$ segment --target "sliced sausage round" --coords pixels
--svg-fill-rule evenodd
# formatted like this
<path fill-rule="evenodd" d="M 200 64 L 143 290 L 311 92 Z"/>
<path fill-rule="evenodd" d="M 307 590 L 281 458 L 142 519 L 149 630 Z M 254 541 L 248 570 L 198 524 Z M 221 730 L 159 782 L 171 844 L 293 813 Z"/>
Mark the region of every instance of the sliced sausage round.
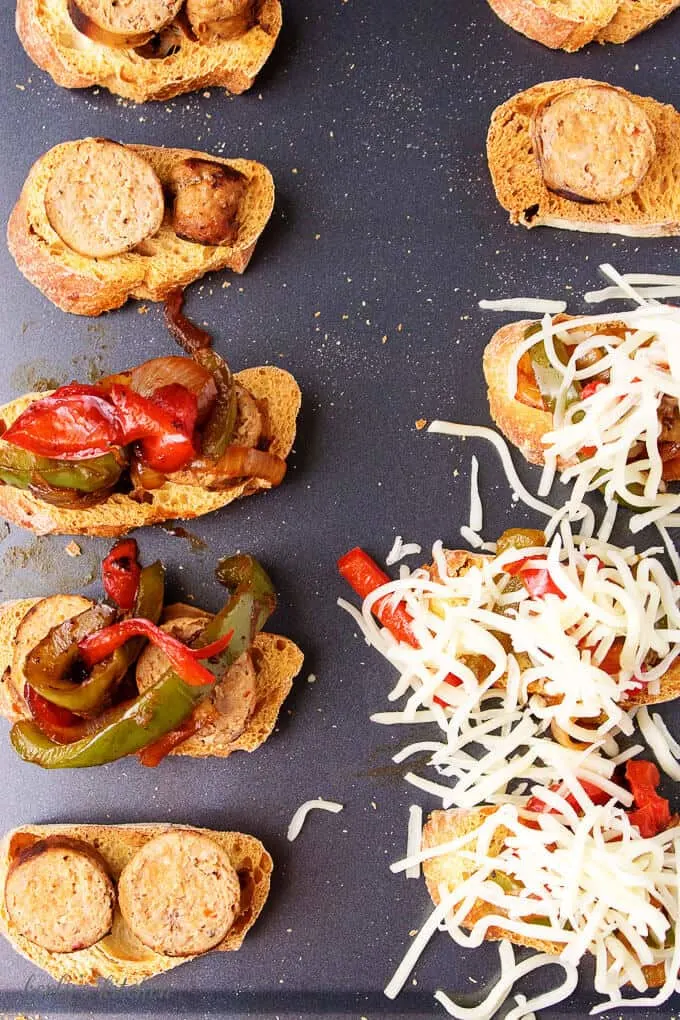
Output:
<path fill-rule="evenodd" d="M 221 942 L 231 927 L 240 907 L 240 886 L 238 876 L 226 852 L 214 841 L 204 834 L 187 830 L 172 830 L 153 838 L 140 849 L 124 868 L 119 880 L 118 892 L 120 909 L 130 929 L 143 944 L 157 953 L 168 956 L 191 956 L 207 952 Z"/>
<path fill-rule="evenodd" d="M 255 23 L 256 7 L 256 0 L 186 0 L 186 12 L 193 31 L 200 40 L 205 41 L 215 37 L 224 40 L 236 38 L 246 32 Z"/>
<path fill-rule="evenodd" d="M 68 148 L 49 179 L 46 195 L 46 210 L 50 224 L 68 247 L 82 255 L 93 258 L 106 258 L 128 251 L 145 239 L 157 233 L 162 223 L 165 208 L 162 186 L 152 166 L 141 157 L 126 147 L 105 139 L 86 139 Z"/>
<path fill-rule="evenodd" d="M 205 245 L 234 244 L 238 238 L 240 206 L 247 189 L 247 177 L 229 166 L 190 157 L 174 167 L 171 173 L 171 186 L 174 193 L 173 227 L 177 235 L 185 240 Z"/>
<path fill-rule="evenodd" d="M 158 32 L 173 21 L 181 9 L 183 0 L 92 0 L 69 0 L 69 11 L 75 27 L 95 41 L 110 45 L 129 46 L 139 44 Z"/>
<path fill-rule="evenodd" d="M 103 858 L 87 843 L 65 837 L 48 837 L 21 851 L 10 867 L 5 885 L 5 900 L 7 911 L 15 928 L 30 941 L 53 953 L 68 953 L 87 948 L 97 943 L 112 929 L 115 892 Z"/>
<path fill-rule="evenodd" d="M 606 85 L 595 85 L 578 88 L 547 101 L 536 110 L 532 123 L 532 134 L 538 160 L 547 188 L 564 197 L 577 201 L 596 203 L 613 201 L 634 192 L 645 178 L 656 155 L 654 130 L 643 109 L 620 90 Z"/>

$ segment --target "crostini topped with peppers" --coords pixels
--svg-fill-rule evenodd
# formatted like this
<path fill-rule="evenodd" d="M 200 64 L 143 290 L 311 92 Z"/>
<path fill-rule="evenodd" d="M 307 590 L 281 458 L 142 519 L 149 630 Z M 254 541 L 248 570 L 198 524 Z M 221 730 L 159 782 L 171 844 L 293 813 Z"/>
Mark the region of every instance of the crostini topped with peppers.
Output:
<path fill-rule="evenodd" d="M 2 707 L 14 724 L 9 735 L 13 747 L 22 759 L 49 769 L 97 766 L 136 754 L 144 765 L 157 765 L 169 752 L 196 753 L 186 742 L 200 740 L 199 753 L 227 755 L 249 731 L 266 693 L 271 726 L 301 662 L 299 650 L 284 638 L 258 645 L 258 636 L 277 605 L 274 587 L 263 567 L 250 556 L 240 555 L 219 560 L 216 579 L 231 592 L 222 609 L 214 615 L 180 604 L 166 608 L 164 571 L 160 562 L 142 567 L 134 539 L 120 541 L 104 560 L 102 572 L 106 599 L 98 604 L 64 595 L 12 604 L 0 611 L 0 631 L 11 664 L 2 681 Z M 258 722 L 253 746 L 265 739 L 269 731 Z M 266 691 L 260 690 L 263 670 L 266 674 Z"/>

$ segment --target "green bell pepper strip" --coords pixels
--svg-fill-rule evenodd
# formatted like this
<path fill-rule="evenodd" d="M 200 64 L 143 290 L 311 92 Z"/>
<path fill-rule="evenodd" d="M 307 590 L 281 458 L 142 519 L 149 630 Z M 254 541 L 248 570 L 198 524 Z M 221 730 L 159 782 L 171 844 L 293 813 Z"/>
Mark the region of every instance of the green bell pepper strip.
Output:
<path fill-rule="evenodd" d="M 86 715 L 99 710 L 110 692 L 123 678 L 143 649 L 145 642 L 143 638 L 132 639 L 94 667 L 82 684 L 70 679 L 69 673 L 78 658 L 78 642 L 87 635 L 111 623 L 114 611 L 106 606 L 96 606 L 55 628 L 27 657 L 24 671 L 27 682 L 45 699 L 76 714 Z M 133 614 L 157 623 L 160 618 L 164 600 L 164 569 L 159 561 L 141 570 Z"/>
<path fill-rule="evenodd" d="M 251 556 L 238 556 L 220 561 L 216 574 L 221 583 L 237 587 L 223 609 L 207 625 L 193 646 L 203 647 L 234 631 L 230 646 L 218 656 L 204 663 L 215 681 L 200 687 L 187 685 L 172 668 L 153 686 L 130 702 L 108 710 L 102 717 L 97 730 L 70 744 L 59 744 L 49 739 L 34 723 L 23 721 L 15 724 L 10 735 L 12 746 L 22 759 L 48 769 L 89 767 L 105 764 L 138 752 L 181 725 L 199 703 L 210 695 L 227 670 L 250 645 L 275 608 L 276 600 L 274 588 L 266 572 Z"/>
<path fill-rule="evenodd" d="M 79 493 L 94 493 L 101 489 L 109 489 L 119 481 L 124 465 L 124 459 L 113 453 L 76 462 L 65 461 L 40 457 L 8 443 L 0 442 L 0 479 L 6 484 L 25 489 L 34 484 L 43 484 L 55 488 L 74 490 Z"/>
<path fill-rule="evenodd" d="M 215 406 L 201 433 L 202 437 L 201 457 L 207 460 L 216 461 L 222 456 L 232 440 L 236 423 L 237 411 L 236 391 L 231 371 L 225 361 L 212 349 L 207 348 L 197 351 L 193 356 L 195 361 L 211 373 L 215 382 L 217 393 Z"/>

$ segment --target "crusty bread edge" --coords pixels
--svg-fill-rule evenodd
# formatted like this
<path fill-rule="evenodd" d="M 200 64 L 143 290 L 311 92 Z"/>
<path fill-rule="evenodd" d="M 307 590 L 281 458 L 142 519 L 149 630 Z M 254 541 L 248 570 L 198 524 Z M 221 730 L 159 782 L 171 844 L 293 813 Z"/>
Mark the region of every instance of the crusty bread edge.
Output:
<path fill-rule="evenodd" d="M 521 452 L 530 463 L 540 465 L 544 463 L 543 435 L 552 428 L 553 421 L 551 413 L 530 407 L 515 399 L 515 395 L 509 391 L 508 369 L 511 357 L 524 340 L 526 331 L 536 323 L 529 320 L 523 320 L 502 326 L 494 335 L 483 352 L 483 368 L 491 416 L 500 430 Z"/>
<path fill-rule="evenodd" d="M 33 224 L 36 206 L 42 219 L 47 220 L 41 185 L 45 166 L 72 143 L 66 142 L 47 150 L 32 166 L 9 218 L 7 228 L 8 248 L 20 272 L 56 306 L 69 313 L 93 317 L 120 307 L 132 298 L 161 302 L 177 287 L 186 287 L 209 272 L 227 269 L 242 274 L 250 262 L 257 243 L 269 220 L 274 207 L 275 191 L 272 175 L 266 166 L 255 161 L 220 157 L 212 154 L 189 149 L 132 144 L 125 146 L 145 159 L 161 149 L 178 161 L 195 157 L 237 169 L 250 177 L 252 187 L 261 188 L 266 197 L 255 231 L 251 231 L 246 244 L 242 242 L 232 246 L 203 246 L 203 255 L 194 268 L 179 274 L 169 274 L 155 283 L 140 262 L 138 271 L 130 281 L 123 278 L 101 279 L 97 272 L 97 260 L 80 257 L 78 261 L 84 265 L 84 271 L 61 262 L 52 250 L 52 243 Z"/>
<path fill-rule="evenodd" d="M 545 8 L 537 6 L 534 0 L 488 0 L 491 7 L 500 19 L 517 31 L 529 38 L 553 49 L 562 49 L 568 52 L 574 52 L 593 41 L 597 33 L 607 22 L 603 20 L 572 19 L 560 16 Z"/>
<path fill-rule="evenodd" d="M 28 492 L 8 485 L 0 485 L 0 517 L 40 535 L 53 534 L 87 535 L 103 537 L 118 537 L 136 528 L 174 519 L 188 520 L 213 512 L 242 497 L 271 488 L 270 483 L 255 479 L 246 479 L 220 491 L 209 491 L 198 486 L 189 486 L 168 482 L 153 492 L 149 503 L 139 503 L 122 494 L 116 494 L 90 510 L 78 511 L 52 506 Z M 301 394 L 295 379 L 286 371 L 277 367 L 264 366 L 237 372 L 235 377 L 256 399 L 267 399 L 272 437 L 271 452 L 285 460 L 292 448 L 296 432 L 296 421 L 301 403 Z M 33 393 L 0 407 L 0 418 L 9 423 L 32 401 L 44 397 L 44 393 Z"/>
<path fill-rule="evenodd" d="M 239 949 L 244 938 L 259 916 L 269 894 L 272 859 L 260 841 L 248 834 L 200 828 L 188 825 L 159 822 L 121 825 L 89 825 L 63 823 L 47 825 L 24 825 L 5 834 L 0 845 L 0 930 L 15 950 L 60 982 L 79 985 L 94 985 L 101 977 L 119 986 L 134 985 L 179 966 L 195 957 L 166 957 L 140 947 L 142 959 L 132 959 L 116 952 L 115 939 L 109 936 L 90 949 L 64 954 L 51 953 L 31 943 L 14 929 L 5 906 L 4 889 L 10 862 L 10 848 L 12 837 L 21 834 L 37 835 L 40 839 L 52 835 L 64 835 L 94 843 L 111 838 L 117 852 L 123 852 L 127 847 L 130 857 L 142 836 L 142 843 L 166 831 L 181 829 L 198 832 L 215 839 L 228 852 L 236 871 L 249 871 L 253 886 L 251 902 L 236 920 L 232 929 L 214 951 L 233 951 Z M 119 912 L 116 908 L 117 922 L 124 928 Z M 106 853 L 100 842 L 99 850 L 106 859 Z"/>
<path fill-rule="evenodd" d="M 469 809 L 452 809 L 432 812 L 423 830 L 422 849 L 429 849 L 444 841 L 450 841 L 475 831 L 487 818 L 498 810 L 494 805 Z M 508 940 L 514 944 L 556 956 L 561 955 L 563 944 L 543 939 L 535 939 L 509 931 L 497 926 L 490 926 L 484 938 L 490 941 Z M 445 868 L 440 873 L 437 857 L 423 862 L 423 871 L 427 888 L 433 903 L 438 906 L 441 900 L 439 885 Z M 479 921 L 490 914 L 498 914 L 498 909 L 478 898 L 462 923 L 465 928 L 470 929 Z M 665 982 L 665 970 L 663 963 L 643 968 L 649 989 L 659 987 Z M 501 851 L 506 830 L 500 825 L 492 838 L 489 850 L 490 856 L 495 856 Z M 446 854 L 441 857 L 455 860 L 460 883 L 472 874 L 464 861 L 453 854 Z M 445 838 L 437 839 L 434 831 L 440 823 Z M 447 883 L 449 891 L 453 892 L 456 884 Z"/>
<path fill-rule="evenodd" d="M 226 61 L 206 74 L 183 77 L 171 76 L 154 88 L 134 81 L 117 78 L 115 88 L 111 88 L 111 76 L 79 73 L 72 67 L 43 27 L 35 9 L 35 0 L 17 0 L 15 24 L 17 34 L 27 54 L 38 67 L 49 74 L 58 86 L 69 88 L 82 88 L 99 85 L 136 103 L 151 101 L 166 101 L 182 94 L 212 87 L 223 87 L 233 95 L 241 94 L 251 88 L 259 72 L 269 58 L 276 44 L 282 25 L 282 8 L 280 0 L 266 0 L 266 17 L 270 42 L 257 65 L 247 70 L 240 66 L 238 60 L 231 66 Z"/>

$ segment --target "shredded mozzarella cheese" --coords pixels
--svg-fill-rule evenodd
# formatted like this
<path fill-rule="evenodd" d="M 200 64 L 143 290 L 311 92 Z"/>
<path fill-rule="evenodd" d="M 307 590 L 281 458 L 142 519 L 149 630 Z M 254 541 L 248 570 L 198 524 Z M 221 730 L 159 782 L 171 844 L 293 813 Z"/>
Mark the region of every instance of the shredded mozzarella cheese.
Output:
<path fill-rule="evenodd" d="M 521 312 L 536 314 L 547 313 L 556 315 L 566 312 L 567 304 L 562 300 L 553 301 L 542 299 L 520 298 L 511 298 L 507 299 L 491 300 L 484 299 L 479 301 L 479 309 L 506 312 Z"/>
<path fill-rule="evenodd" d="M 409 815 L 407 837 L 407 857 L 413 857 L 420 851 L 421 847 L 423 816 L 422 808 L 418 805 L 411 805 L 409 809 Z M 404 871 L 408 879 L 416 879 L 420 877 L 420 865 L 417 861 Z"/>
<path fill-rule="evenodd" d="M 305 802 L 297 809 L 292 818 L 287 831 L 287 837 L 290 842 L 294 841 L 299 835 L 309 812 L 313 810 L 321 810 L 333 813 L 338 813 L 343 810 L 344 805 L 336 802 L 329 801 L 319 798 Z"/>
<path fill-rule="evenodd" d="M 422 553 L 422 547 L 416 543 L 404 543 L 401 536 L 397 536 L 392 547 L 385 560 L 387 566 L 391 566 L 404 559 L 410 556 Z"/>

